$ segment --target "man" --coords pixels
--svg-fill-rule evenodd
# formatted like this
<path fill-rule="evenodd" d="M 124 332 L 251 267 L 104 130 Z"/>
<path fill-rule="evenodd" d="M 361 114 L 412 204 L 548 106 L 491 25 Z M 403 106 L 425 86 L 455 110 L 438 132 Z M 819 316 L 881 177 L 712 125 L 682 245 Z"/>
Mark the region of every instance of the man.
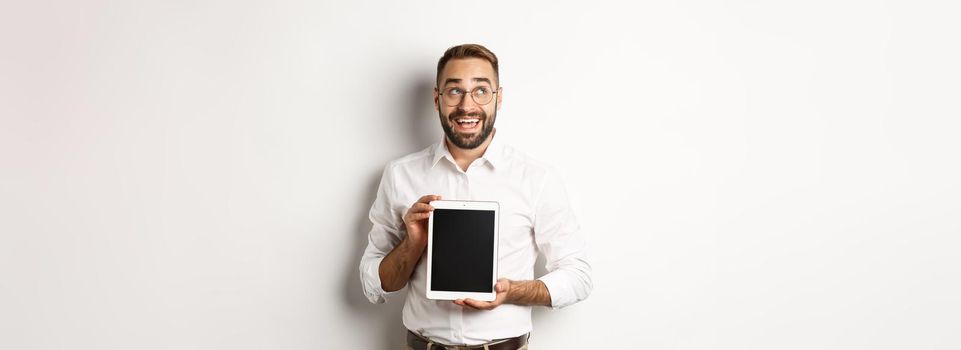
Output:
<path fill-rule="evenodd" d="M 446 345 L 482 349 L 525 349 L 531 327 L 531 310 L 534 305 L 562 308 L 585 299 L 592 290 L 591 269 L 586 260 L 585 247 L 557 173 L 497 140 L 494 125 L 503 97 L 496 56 L 482 45 L 466 44 L 449 48 L 438 62 L 434 102 L 446 137 L 437 144 L 389 163 L 385 168 L 376 199 L 369 214 L 373 226 L 369 234 L 369 242 L 360 264 L 360 274 L 365 294 L 372 303 L 383 303 L 386 297 L 409 285 L 402 323 L 408 328 L 407 349 L 439 349 Z M 496 298 L 493 302 L 464 299 L 452 301 L 426 299 L 426 265 L 423 261 L 427 243 L 427 220 L 432 209 L 428 202 L 442 198 L 454 200 L 483 200 L 500 202 L 501 215 Z M 548 274 L 533 280 L 533 268 L 538 252 L 545 255 Z"/>

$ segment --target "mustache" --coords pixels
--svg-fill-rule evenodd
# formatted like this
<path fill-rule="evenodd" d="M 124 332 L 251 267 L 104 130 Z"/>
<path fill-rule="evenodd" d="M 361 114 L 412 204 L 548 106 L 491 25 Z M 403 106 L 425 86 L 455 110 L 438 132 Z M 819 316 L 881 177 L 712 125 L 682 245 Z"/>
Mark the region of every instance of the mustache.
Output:
<path fill-rule="evenodd" d="M 452 120 L 459 117 L 480 117 L 486 120 L 487 117 L 486 112 L 482 111 L 469 112 L 462 110 L 456 110 L 448 115 L 448 120 Z"/>

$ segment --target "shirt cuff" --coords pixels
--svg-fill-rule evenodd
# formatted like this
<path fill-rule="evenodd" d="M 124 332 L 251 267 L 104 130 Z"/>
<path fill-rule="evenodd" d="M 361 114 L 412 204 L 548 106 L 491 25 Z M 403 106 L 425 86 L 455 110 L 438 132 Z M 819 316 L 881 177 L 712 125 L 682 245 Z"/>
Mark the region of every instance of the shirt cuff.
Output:
<path fill-rule="evenodd" d="M 548 290 L 551 298 L 551 309 L 559 309 L 577 302 L 576 298 L 570 289 L 570 282 L 564 274 L 564 271 L 557 270 L 547 274 L 537 279 L 544 283 Z"/>
<path fill-rule="evenodd" d="M 386 298 L 399 292 L 400 290 L 388 292 L 383 289 L 379 272 L 379 266 L 385 257 L 381 257 L 370 261 L 364 272 L 365 276 L 364 281 L 364 291 L 367 298 L 372 304 L 380 304 L 385 302 Z"/>

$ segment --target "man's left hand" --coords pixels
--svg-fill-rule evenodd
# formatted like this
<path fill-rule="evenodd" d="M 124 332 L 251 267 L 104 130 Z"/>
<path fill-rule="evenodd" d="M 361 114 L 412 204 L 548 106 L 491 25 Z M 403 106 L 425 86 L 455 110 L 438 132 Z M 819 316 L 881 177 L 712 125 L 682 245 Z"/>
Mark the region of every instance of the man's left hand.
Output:
<path fill-rule="evenodd" d="M 483 310 L 492 310 L 502 304 L 507 300 L 510 289 L 510 280 L 503 278 L 498 280 L 495 286 L 496 295 L 495 300 L 490 302 L 484 301 L 480 301 L 468 298 L 455 300 L 454 303 L 468 309 Z"/>

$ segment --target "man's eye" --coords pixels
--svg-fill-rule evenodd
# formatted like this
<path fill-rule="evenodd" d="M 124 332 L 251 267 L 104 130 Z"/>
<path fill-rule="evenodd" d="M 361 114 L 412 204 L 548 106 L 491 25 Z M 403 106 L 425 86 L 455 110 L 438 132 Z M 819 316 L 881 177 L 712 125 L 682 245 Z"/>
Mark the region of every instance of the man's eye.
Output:
<path fill-rule="evenodd" d="M 448 90 L 448 94 L 456 96 L 457 95 L 461 95 L 463 92 L 463 90 L 454 88 L 455 89 L 452 89 Z"/>
<path fill-rule="evenodd" d="M 483 96 L 488 94 L 489 92 L 490 91 L 486 88 L 478 88 L 474 90 L 474 94 L 479 96 Z"/>

